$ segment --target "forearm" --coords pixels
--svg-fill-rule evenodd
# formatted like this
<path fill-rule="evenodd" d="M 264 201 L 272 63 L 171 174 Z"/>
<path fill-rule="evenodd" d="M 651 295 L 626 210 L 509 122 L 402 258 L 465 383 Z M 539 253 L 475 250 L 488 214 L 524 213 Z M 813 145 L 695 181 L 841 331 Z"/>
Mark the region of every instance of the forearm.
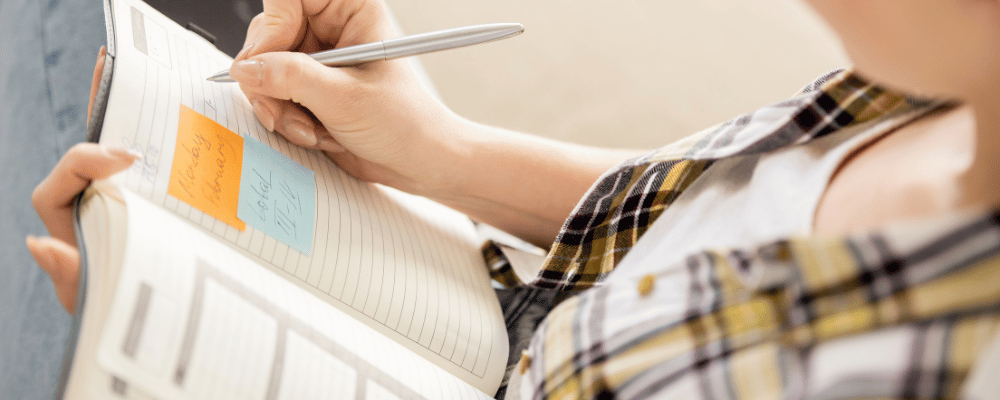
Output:
<path fill-rule="evenodd" d="M 429 195 L 435 199 L 469 215 L 474 219 L 492 225 L 542 247 L 551 245 L 568 215 L 600 175 L 623 160 L 640 155 L 644 151 L 632 150 L 603 149 L 555 141 L 460 120 L 456 128 L 459 145 L 452 148 L 455 170 L 448 188 Z"/>

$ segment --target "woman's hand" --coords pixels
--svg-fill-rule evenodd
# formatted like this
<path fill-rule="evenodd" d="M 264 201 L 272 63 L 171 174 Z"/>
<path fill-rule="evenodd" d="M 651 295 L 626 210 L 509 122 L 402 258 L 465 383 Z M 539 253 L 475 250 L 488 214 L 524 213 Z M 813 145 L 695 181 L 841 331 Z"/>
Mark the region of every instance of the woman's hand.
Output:
<path fill-rule="evenodd" d="M 122 148 L 109 148 L 91 143 L 83 143 L 74 146 L 67 152 L 50 173 L 35 189 L 32 198 L 34 206 L 51 236 L 39 238 L 28 236 L 26 240 L 27 247 L 43 270 L 47 272 L 52 280 L 61 303 L 70 314 L 74 311 L 79 277 L 79 257 L 73 225 L 73 203 L 77 195 L 94 180 L 103 179 L 129 167 L 140 156 Z M 101 48 L 91 87 L 90 103 L 88 110 L 92 108 L 104 63 L 105 49 Z"/>
<path fill-rule="evenodd" d="M 457 167 L 448 159 L 457 142 L 448 137 L 459 131 L 460 119 L 432 97 L 419 83 L 413 71 L 405 61 L 381 61 L 352 67 L 334 68 L 324 66 L 304 54 L 324 50 L 380 41 L 394 36 L 383 2 L 376 0 L 264 0 L 264 13 L 257 16 L 251 24 L 244 48 L 235 60 L 230 73 L 253 104 L 255 113 L 262 124 L 300 146 L 324 150 L 338 166 L 361 180 L 377 182 L 418 194 L 431 195 L 449 182 L 449 171 Z"/>
<path fill-rule="evenodd" d="M 244 47 L 229 71 L 253 105 L 260 122 L 299 146 L 322 149 L 340 167 L 358 179 L 385 184 L 415 194 L 426 196 L 543 247 L 550 244 L 577 201 L 601 173 L 624 159 L 639 154 L 635 151 L 603 150 L 542 139 L 477 124 L 457 116 L 426 92 L 405 60 L 382 61 L 341 68 L 325 67 L 303 53 L 381 41 L 394 36 L 382 0 L 264 0 L 264 11 L 252 21 Z"/>

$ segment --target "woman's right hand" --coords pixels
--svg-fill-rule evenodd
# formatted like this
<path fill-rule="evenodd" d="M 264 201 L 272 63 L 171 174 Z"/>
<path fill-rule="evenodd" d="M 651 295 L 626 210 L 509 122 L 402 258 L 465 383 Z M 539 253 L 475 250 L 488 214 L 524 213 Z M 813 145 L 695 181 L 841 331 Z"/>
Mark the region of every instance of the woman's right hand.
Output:
<path fill-rule="evenodd" d="M 464 123 L 422 87 L 408 62 L 401 60 L 375 62 L 352 67 L 333 68 L 324 66 L 304 54 L 329 49 L 380 41 L 394 36 L 384 4 L 379 0 L 264 0 L 264 12 L 256 17 L 250 26 L 244 47 L 229 71 L 253 105 L 256 115 L 265 127 L 281 134 L 291 142 L 304 147 L 323 149 L 338 166 L 359 179 L 389 185 L 412 193 L 431 195 L 450 184 L 450 170 L 456 168 L 448 153 L 458 150 L 456 136 Z"/>
<path fill-rule="evenodd" d="M 395 36 L 383 0 L 264 0 L 264 11 L 252 21 L 244 47 L 229 71 L 253 105 L 260 122 L 299 146 L 322 149 L 342 169 L 361 180 L 379 183 L 432 199 L 543 247 L 551 244 L 567 216 L 593 182 L 608 168 L 641 152 L 600 149 L 548 140 L 477 124 L 455 115 L 421 86 L 407 60 L 378 61 L 351 67 L 333 68 L 319 64 L 304 53 L 375 42 Z"/>

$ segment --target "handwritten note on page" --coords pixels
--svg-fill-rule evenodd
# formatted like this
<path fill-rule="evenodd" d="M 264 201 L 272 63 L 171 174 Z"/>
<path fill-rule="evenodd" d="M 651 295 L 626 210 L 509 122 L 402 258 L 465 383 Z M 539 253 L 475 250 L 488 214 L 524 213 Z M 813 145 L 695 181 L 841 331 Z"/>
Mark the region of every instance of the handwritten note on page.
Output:
<path fill-rule="evenodd" d="M 245 140 L 242 179 L 239 198 L 238 217 L 255 228 L 301 252 L 306 255 L 310 255 L 312 248 L 315 213 L 316 184 L 314 172 L 266 145 L 248 136 Z"/>
<path fill-rule="evenodd" d="M 376 185 L 360 182 L 335 166 L 322 152 L 297 148 L 276 134 L 268 131 L 256 120 L 250 103 L 236 85 L 207 82 L 204 77 L 230 66 L 232 59 L 138 0 L 112 0 L 113 18 L 118 20 L 116 69 L 100 143 L 137 149 L 145 158 L 126 172 L 115 176 L 115 181 L 212 234 L 252 258 L 257 263 L 296 283 L 327 303 L 332 304 L 458 376 L 490 392 L 502 378 L 507 347 L 500 309 L 490 288 L 485 268 L 468 268 L 482 263 L 471 222 L 464 215 Z M 194 111 L 240 135 L 245 143 L 251 136 L 315 172 L 314 220 L 309 222 L 312 238 L 308 255 L 239 217 L 239 192 L 245 166 L 240 156 L 240 171 L 224 181 L 236 183 L 223 191 L 232 205 L 206 214 L 208 201 L 183 196 L 177 181 L 190 161 L 177 161 L 196 143 L 190 138 L 178 140 L 178 132 L 190 132 L 190 128 L 178 128 L 183 105 Z M 247 144 L 230 143 L 246 152 Z M 131 16 L 133 29 L 126 29 Z M 141 15 L 132 14 L 133 6 Z"/>
<path fill-rule="evenodd" d="M 168 189 L 169 194 L 240 230 L 245 230 L 245 223 L 237 217 L 237 208 L 243 160 L 243 138 L 212 120 L 181 104 L 177 140 Z"/>

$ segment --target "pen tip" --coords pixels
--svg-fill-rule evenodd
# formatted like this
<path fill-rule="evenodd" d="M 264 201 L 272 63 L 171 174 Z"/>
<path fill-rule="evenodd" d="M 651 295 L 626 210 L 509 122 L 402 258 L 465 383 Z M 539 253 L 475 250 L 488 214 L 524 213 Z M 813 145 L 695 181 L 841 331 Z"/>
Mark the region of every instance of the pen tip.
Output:
<path fill-rule="evenodd" d="M 213 76 L 211 76 L 206 78 L 206 81 L 214 82 L 215 80 Z"/>

